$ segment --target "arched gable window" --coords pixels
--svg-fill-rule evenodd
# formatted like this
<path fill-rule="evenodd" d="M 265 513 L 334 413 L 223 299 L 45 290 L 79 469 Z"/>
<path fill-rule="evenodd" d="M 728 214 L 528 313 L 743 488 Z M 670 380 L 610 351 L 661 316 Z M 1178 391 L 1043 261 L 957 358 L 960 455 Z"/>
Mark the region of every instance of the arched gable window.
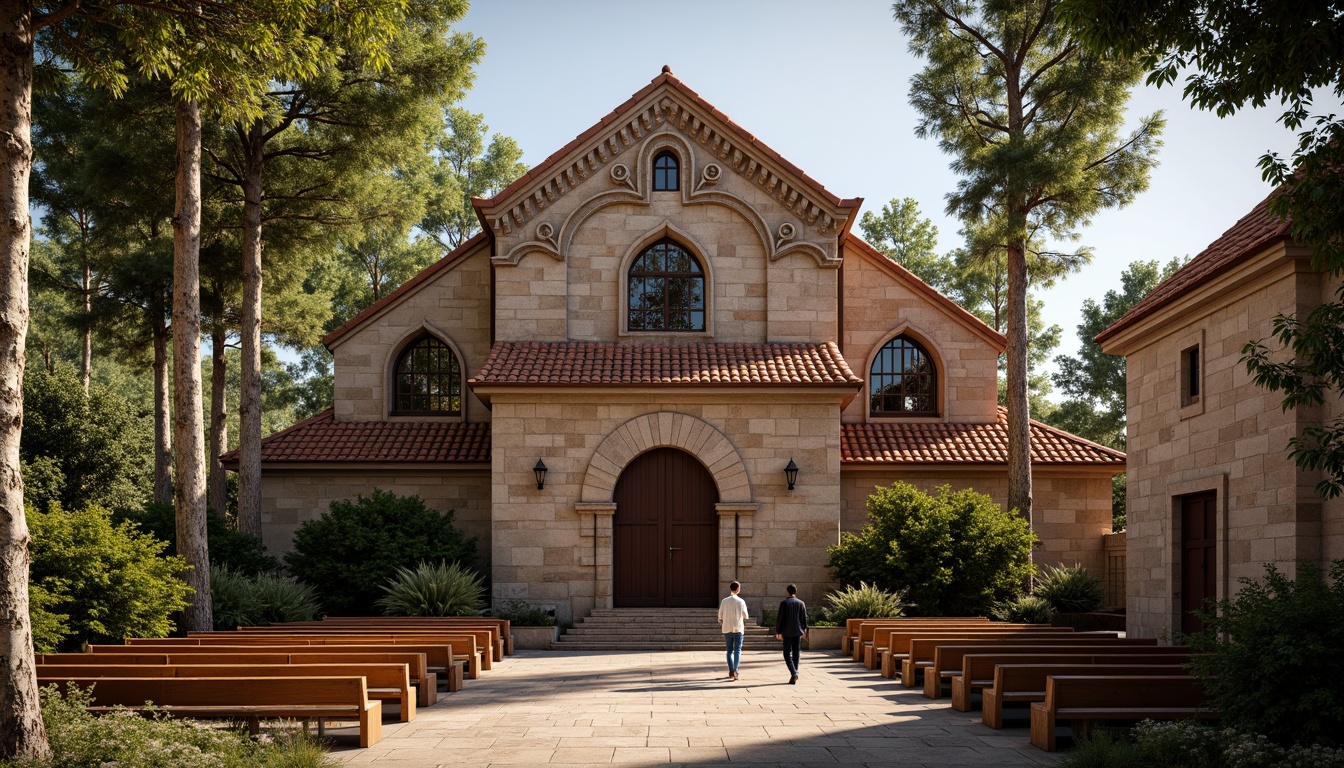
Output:
<path fill-rule="evenodd" d="M 655 156 L 653 164 L 653 191 L 672 191 L 679 190 L 679 162 L 677 156 L 670 151 L 662 151 Z"/>
<path fill-rule="evenodd" d="M 628 273 L 628 320 L 627 327 L 629 331 L 705 331 L 705 277 L 702 267 L 691 253 L 673 240 L 663 239 L 646 248 L 633 262 Z"/>
<path fill-rule="evenodd" d="M 899 336 L 886 343 L 877 354 L 872 365 L 870 379 L 870 415 L 937 415 L 937 375 L 931 356 L 919 343 L 906 336 Z"/>
<path fill-rule="evenodd" d="M 398 358 L 394 371 L 394 392 L 393 415 L 460 415 L 462 411 L 462 381 L 460 365 L 456 355 L 450 347 L 438 338 L 426 335 L 409 345 Z"/>

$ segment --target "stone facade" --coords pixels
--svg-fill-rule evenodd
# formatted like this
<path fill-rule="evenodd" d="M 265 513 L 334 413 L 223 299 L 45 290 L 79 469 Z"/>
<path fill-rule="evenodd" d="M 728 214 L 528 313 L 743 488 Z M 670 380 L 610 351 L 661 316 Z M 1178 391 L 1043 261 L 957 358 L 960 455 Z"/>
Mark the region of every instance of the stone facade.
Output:
<path fill-rule="evenodd" d="M 1299 560 L 1323 565 L 1344 555 L 1344 499 L 1322 502 L 1314 488 L 1320 475 L 1298 469 L 1287 453 L 1289 439 L 1300 436 L 1304 428 L 1344 413 L 1337 401 L 1322 408 L 1283 412 L 1280 397 L 1256 386 L 1241 359 L 1244 345 L 1260 338 L 1277 347 L 1270 335 L 1273 317 L 1281 313 L 1305 313 L 1329 296 L 1334 286 L 1310 268 L 1307 252 L 1282 237 L 1243 253 L 1221 254 L 1221 240 L 1185 268 L 1212 274 L 1184 285 L 1179 293 L 1155 305 L 1134 321 L 1108 329 L 1101 338 L 1106 352 L 1126 355 L 1128 412 L 1127 629 L 1136 636 L 1171 637 L 1182 627 L 1182 498 L 1211 491 L 1216 496 L 1216 596 L 1222 599 L 1236 594 L 1239 579 L 1260 579 L 1266 563 L 1292 574 Z M 1192 375 L 1189 351 L 1197 350 L 1201 364 Z M 1220 269 L 1199 268 L 1212 257 L 1221 259 Z M 1197 395 L 1190 395 L 1191 376 L 1197 384 Z"/>
<path fill-rule="evenodd" d="M 271 551 L 285 551 L 298 525 L 323 513 L 330 501 L 379 488 L 422 495 L 431 506 L 455 509 L 459 523 L 478 538 L 496 601 L 517 599 L 554 609 L 566 624 L 612 602 L 616 486 L 631 462 L 652 449 L 671 448 L 690 454 L 713 476 L 718 550 L 709 565 L 718 583 L 741 580 L 755 612 L 794 582 L 805 600 L 816 601 L 832 586 L 825 549 L 862 524 L 863 498 L 873 485 L 905 479 L 926 487 L 947 482 L 1005 496 L 1005 465 L 916 429 L 908 437 L 945 456 L 929 465 L 892 467 L 874 459 L 860 468 L 842 461 L 842 431 L 872 421 L 864 379 L 877 349 L 902 334 L 927 348 L 937 372 L 937 415 L 879 419 L 896 427 L 997 425 L 997 360 L 1004 338 L 848 233 L 861 201 L 835 197 L 665 73 L 625 104 L 494 198 L 475 201 L 486 235 L 477 237 L 326 338 L 336 357 L 335 417 L 296 426 L 264 466 L 264 537 Z M 431 417 L 391 416 L 391 381 L 401 351 L 426 334 L 450 346 L 463 370 L 464 412 L 440 421 L 489 422 L 488 453 L 459 452 L 485 464 L 462 464 L 453 450 L 427 451 L 424 465 L 374 466 L 396 443 L 419 439 L 406 423 Z M 1068 456 L 1037 474 L 1036 493 L 1042 562 L 1081 562 L 1100 571 L 1117 455 L 1082 446 L 1095 465 L 1070 467 Z M 627 273 L 646 247 L 671 238 L 695 258 L 705 273 L 704 331 L 652 333 L 628 329 Z M 679 188 L 654 192 L 649 169 L 655 156 L 669 151 L 679 163 Z M 337 429 L 353 421 L 373 427 L 353 438 Z M 799 469 L 796 487 L 788 489 L 783 469 L 792 460 Z M 532 470 L 541 460 L 548 469 L 541 489 Z M 518 355 L 553 355 L 535 366 Z"/>

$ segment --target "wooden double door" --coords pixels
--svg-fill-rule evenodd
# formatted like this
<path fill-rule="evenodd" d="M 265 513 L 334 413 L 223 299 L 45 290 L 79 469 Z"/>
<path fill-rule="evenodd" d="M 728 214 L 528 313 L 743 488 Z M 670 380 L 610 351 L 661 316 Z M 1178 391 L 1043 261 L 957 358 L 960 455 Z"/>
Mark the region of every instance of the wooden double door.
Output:
<path fill-rule="evenodd" d="M 719 496 L 712 475 L 695 457 L 677 448 L 659 448 L 636 457 L 623 471 L 615 487 L 616 512 L 613 521 L 613 602 L 616 607 L 713 607 L 718 595 L 718 517 L 715 507 Z"/>

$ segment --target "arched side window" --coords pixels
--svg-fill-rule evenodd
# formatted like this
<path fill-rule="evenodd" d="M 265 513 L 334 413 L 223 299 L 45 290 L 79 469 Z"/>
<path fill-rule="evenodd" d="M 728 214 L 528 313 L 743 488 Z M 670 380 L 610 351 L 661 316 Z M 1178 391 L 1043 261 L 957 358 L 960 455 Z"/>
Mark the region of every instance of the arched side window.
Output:
<path fill-rule="evenodd" d="M 662 332 L 705 331 L 705 277 L 702 267 L 691 253 L 673 240 L 663 239 L 646 248 L 633 262 L 628 273 L 628 330 L 633 332 L 644 331 Z"/>
<path fill-rule="evenodd" d="M 870 415 L 907 415 L 930 416 L 937 415 L 937 375 L 931 356 L 919 343 L 905 336 L 899 336 L 886 343 L 877 354 L 872 365 L 870 379 Z"/>
<path fill-rule="evenodd" d="M 394 398 L 392 415 L 460 415 L 462 411 L 462 381 L 460 364 L 453 350 L 438 338 L 427 335 L 415 341 L 402 352 L 394 367 Z"/>
<path fill-rule="evenodd" d="M 656 155 L 653 162 L 653 191 L 674 191 L 679 190 L 679 162 L 677 156 L 669 151 L 663 151 Z"/>

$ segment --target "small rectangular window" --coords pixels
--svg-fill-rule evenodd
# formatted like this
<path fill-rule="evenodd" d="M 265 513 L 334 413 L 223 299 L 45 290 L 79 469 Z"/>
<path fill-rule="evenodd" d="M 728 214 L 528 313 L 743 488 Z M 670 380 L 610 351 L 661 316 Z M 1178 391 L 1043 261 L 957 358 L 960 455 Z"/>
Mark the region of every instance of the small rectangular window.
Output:
<path fill-rule="evenodd" d="M 1185 349 L 1181 354 L 1181 403 L 1182 407 L 1199 402 L 1201 393 L 1201 372 L 1200 349 L 1198 345 Z"/>

